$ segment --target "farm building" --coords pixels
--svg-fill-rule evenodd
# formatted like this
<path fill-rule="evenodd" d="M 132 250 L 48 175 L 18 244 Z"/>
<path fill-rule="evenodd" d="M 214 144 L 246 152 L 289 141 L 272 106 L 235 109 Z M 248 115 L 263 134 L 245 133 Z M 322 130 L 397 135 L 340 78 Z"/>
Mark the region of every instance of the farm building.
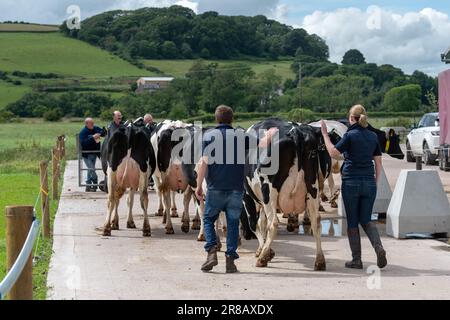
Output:
<path fill-rule="evenodd" d="M 174 79 L 173 77 L 141 77 L 141 78 L 137 80 L 137 88 L 136 93 L 151 92 L 158 90 L 161 90 L 167 88 Z"/>

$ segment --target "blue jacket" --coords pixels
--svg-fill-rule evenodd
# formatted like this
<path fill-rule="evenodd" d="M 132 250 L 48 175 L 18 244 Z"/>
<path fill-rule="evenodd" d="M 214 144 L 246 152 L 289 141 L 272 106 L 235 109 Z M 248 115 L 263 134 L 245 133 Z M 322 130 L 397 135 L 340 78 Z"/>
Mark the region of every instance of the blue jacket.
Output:
<path fill-rule="evenodd" d="M 374 156 L 381 156 L 382 154 L 380 145 L 376 134 L 362 127 L 358 124 L 353 124 L 347 132 L 336 146 L 337 150 L 344 155 L 345 160 L 341 170 L 342 174 L 342 179 L 361 178 L 373 178 L 375 173 L 373 159 Z"/>
<path fill-rule="evenodd" d="M 97 152 L 98 153 L 92 152 L 94 153 L 82 153 L 82 157 L 86 157 L 90 154 L 95 154 L 100 157 L 100 155 L 98 151 L 100 151 L 101 145 L 100 143 L 96 143 L 96 142 L 93 136 L 96 134 L 100 134 L 101 136 L 105 136 L 104 130 L 96 126 L 93 126 L 95 127 L 91 130 L 90 130 L 86 127 L 83 128 L 80 133 L 79 137 L 82 151 L 97 151 Z"/>

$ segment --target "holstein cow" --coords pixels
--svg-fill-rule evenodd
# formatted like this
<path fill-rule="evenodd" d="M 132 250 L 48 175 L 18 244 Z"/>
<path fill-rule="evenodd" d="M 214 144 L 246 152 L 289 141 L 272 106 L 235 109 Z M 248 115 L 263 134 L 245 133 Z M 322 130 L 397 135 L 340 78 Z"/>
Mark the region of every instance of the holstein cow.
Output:
<path fill-rule="evenodd" d="M 157 127 L 155 132 L 151 139 L 151 142 L 156 154 L 157 164 L 154 174 L 155 188 L 163 204 L 163 221 L 166 225 L 166 234 L 174 234 L 170 211 L 171 207 L 171 192 L 184 193 L 184 209 L 182 219 L 182 231 L 186 233 L 189 232 L 190 217 L 189 216 L 189 204 L 193 196 L 193 191 L 188 189 L 196 188 L 195 164 L 194 159 L 186 163 L 182 161 L 183 154 L 174 154 L 174 149 L 183 150 L 192 148 L 192 139 L 186 138 L 194 133 L 194 126 L 178 121 L 166 120 Z"/>
<path fill-rule="evenodd" d="M 150 143 L 150 131 L 147 127 L 130 123 L 122 126 L 107 135 L 102 147 L 102 168 L 107 178 L 108 202 L 108 207 L 106 219 L 103 229 L 103 236 L 111 236 L 111 230 L 119 230 L 119 222 L 118 207 L 121 198 L 127 189 L 129 190 L 128 201 L 128 211 L 127 228 L 136 228 L 133 218 L 132 212 L 135 192 L 139 190 L 141 206 L 144 214 L 143 232 L 143 236 L 151 236 L 151 230 L 147 213 L 148 205 L 148 181 L 149 177 L 154 171 L 156 164 L 155 155 L 152 147 Z"/>
<path fill-rule="evenodd" d="M 400 160 L 404 160 L 404 155 L 401 149 L 399 135 L 391 131 L 388 134 L 369 125 L 368 129 L 377 135 L 382 151 L 392 157 Z M 345 120 L 337 121 L 329 121 L 325 121 L 333 143 L 336 144 L 344 135 L 347 131 L 349 126 L 349 122 Z M 336 198 L 338 194 L 335 189 L 334 177 L 331 173 L 327 179 L 330 191 L 330 203 L 333 208 L 337 208 Z M 332 159 L 332 174 L 339 174 L 342 165 L 342 161 Z M 323 178 L 320 186 L 321 199 L 325 202 L 329 200 L 325 194 L 324 189 Z M 320 129 L 320 122 L 314 122 L 309 124 Z"/>
<path fill-rule="evenodd" d="M 307 210 L 310 217 L 313 233 L 316 243 L 316 251 L 315 270 L 326 270 L 326 264 L 321 245 L 321 218 L 319 212 L 319 192 L 318 187 L 319 171 L 328 172 L 327 177 L 331 169 L 331 160 L 325 149 L 324 153 L 322 136 L 319 129 L 306 125 L 300 125 L 293 123 L 288 123 L 278 119 L 268 119 L 255 125 L 248 130 L 250 137 L 261 130 L 278 129 L 278 139 L 274 139 L 269 135 L 259 140 L 258 146 L 263 149 L 265 144 L 268 149 L 268 154 L 272 156 L 270 163 L 266 161 L 251 161 L 249 152 L 247 156 L 244 204 L 243 214 L 247 216 L 248 222 L 242 223 L 246 240 L 252 238 L 252 231 L 256 236 L 260 244 L 256 253 L 257 259 L 256 267 L 266 267 L 275 256 L 275 252 L 271 249 L 271 245 L 276 236 L 278 223 L 277 210 L 283 213 L 301 213 Z M 270 172 L 264 170 L 273 165 L 274 161 L 279 161 L 278 171 Z M 279 157 L 275 156 L 278 150 Z"/>
<path fill-rule="evenodd" d="M 335 184 L 333 174 L 339 174 L 342 166 L 343 159 L 337 160 L 332 158 L 331 173 L 326 180 L 322 173 L 320 174 L 319 183 L 320 194 L 322 202 L 330 202 L 332 208 L 337 208 L 338 206 L 336 200 L 339 194 L 335 188 Z M 333 143 L 337 144 L 339 141 L 347 131 L 348 127 L 342 123 L 337 121 L 325 121 L 327 125 L 328 131 L 330 133 L 330 137 Z M 325 179 L 328 183 L 329 189 L 329 197 L 325 194 L 324 185 Z M 314 127 L 320 128 L 321 126 L 320 122 L 314 122 L 309 124 Z"/>

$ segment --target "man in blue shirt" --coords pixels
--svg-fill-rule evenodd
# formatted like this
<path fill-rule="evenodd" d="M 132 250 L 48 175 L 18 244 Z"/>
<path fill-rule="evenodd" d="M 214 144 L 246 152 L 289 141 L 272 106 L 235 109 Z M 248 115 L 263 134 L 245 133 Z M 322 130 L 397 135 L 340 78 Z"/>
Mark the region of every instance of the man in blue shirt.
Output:
<path fill-rule="evenodd" d="M 239 257 L 237 253 L 239 234 L 239 224 L 244 192 L 245 135 L 244 131 L 239 132 L 232 128 L 233 116 L 233 110 L 227 106 L 219 106 L 216 110 L 215 116 L 218 127 L 206 133 L 203 139 L 203 156 L 199 164 L 196 195 L 199 199 L 203 199 L 203 182 L 206 176 L 207 189 L 204 218 L 204 223 L 206 243 L 205 249 L 208 253 L 207 260 L 202 266 L 202 271 L 206 272 L 210 271 L 218 264 L 217 255 L 217 242 L 215 228 L 215 223 L 219 216 L 220 212 L 225 211 L 227 223 L 226 273 L 234 273 L 238 271 L 234 263 Z"/>
<path fill-rule="evenodd" d="M 105 137 L 105 130 L 95 126 L 92 118 L 87 118 L 85 121 L 85 127 L 81 131 L 79 135 L 83 159 L 85 164 L 88 169 L 86 184 L 86 192 L 96 192 L 98 183 L 98 178 L 96 172 L 95 173 L 96 160 L 100 155 L 100 137 Z"/>

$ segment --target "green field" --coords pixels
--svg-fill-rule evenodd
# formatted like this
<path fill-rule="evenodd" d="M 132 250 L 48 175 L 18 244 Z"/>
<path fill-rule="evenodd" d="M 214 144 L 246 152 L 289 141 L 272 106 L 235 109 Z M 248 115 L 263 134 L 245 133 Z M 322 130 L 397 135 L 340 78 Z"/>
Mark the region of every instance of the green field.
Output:
<path fill-rule="evenodd" d="M 66 37 L 58 33 L 0 33 L 0 70 L 5 71 L 12 71 L 17 70 L 27 72 L 54 73 L 75 77 L 101 78 L 110 77 L 137 76 L 145 75 L 145 72 L 123 60 L 105 51 L 81 41 Z"/>
<path fill-rule="evenodd" d="M 0 32 L 55 32 L 59 31 L 59 27 L 55 25 L 30 24 L 26 24 L 6 23 L 0 23 Z"/>
<path fill-rule="evenodd" d="M 14 85 L 0 80 L 0 110 L 10 103 L 14 102 L 21 98 L 25 93 L 31 90 L 32 89 L 26 86 L 16 86 Z"/>
<path fill-rule="evenodd" d="M 279 75 L 284 79 L 292 79 L 296 77 L 291 69 L 292 60 L 269 61 L 265 60 L 206 60 L 205 63 L 215 62 L 219 64 L 219 67 L 224 69 L 231 68 L 233 64 L 242 63 L 250 66 L 255 73 L 259 74 L 267 70 L 274 69 L 278 75 Z M 143 60 L 143 63 L 148 67 L 153 67 L 158 69 L 167 75 L 170 75 L 176 77 L 184 77 L 196 60 Z"/>
<path fill-rule="evenodd" d="M 57 135 L 66 134 L 69 138 L 66 144 L 69 158 L 75 157 L 75 135 L 82 127 L 81 122 L 46 123 L 40 120 L 28 120 L 23 123 L 5 124 L 0 125 L 0 244 L 0 280 L 6 275 L 5 231 L 4 208 L 10 205 L 34 205 L 39 191 L 39 164 L 41 160 L 50 160 L 50 150 L 55 143 Z M 36 252 L 37 262 L 33 269 L 34 299 L 46 299 L 46 278 L 51 252 L 52 241 L 41 238 Z M 52 219 L 57 209 L 57 201 L 51 201 L 50 208 Z M 39 209 L 37 213 L 40 218 L 41 213 Z"/>

